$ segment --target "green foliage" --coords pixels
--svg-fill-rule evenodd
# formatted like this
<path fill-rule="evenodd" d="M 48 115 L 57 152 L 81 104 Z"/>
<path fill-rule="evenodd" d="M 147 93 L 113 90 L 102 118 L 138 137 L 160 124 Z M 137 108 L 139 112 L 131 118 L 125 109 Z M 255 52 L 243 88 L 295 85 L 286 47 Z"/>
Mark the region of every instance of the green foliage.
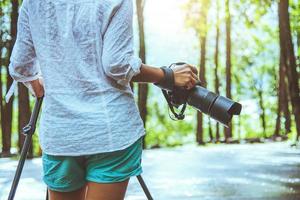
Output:
<path fill-rule="evenodd" d="M 191 142 L 195 140 L 189 137 L 193 135 L 195 129 L 195 121 L 193 117 L 195 115 L 195 111 L 190 108 L 188 108 L 186 113 L 186 117 L 184 121 L 174 121 L 169 117 L 168 112 L 168 107 L 166 102 L 163 98 L 162 93 L 156 88 L 150 87 L 150 96 L 157 94 L 155 99 L 150 99 L 150 100 L 147 106 L 148 110 L 147 122 L 146 127 L 147 134 L 146 139 L 146 143 L 148 147 L 175 146 L 184 144 L 186 142 Z"/>
<path fill-rule="evenodd" d="M 189 0 L 184 7 L 184 8 L 186 11 L 186 21 L 187 27 L 193 28 L 198 36 L 201 37 L 202 37 L 207 34 L 206 33 L 208 29 L 208 27 L 206 24 L 205 16 L 206 16 L 210 6 L 210 0 Z"/>
<path fill-rule="evenodd" d="M 297 45 L 296 49 L 296 55 L 298 58 L 298 66 L 300 66 L 300 19 L 300 1 L 298 0 L 291 0 L 290 3 L 290 10 L 291 26 L 292 32 L 296 42 L 295 42 Z"/>

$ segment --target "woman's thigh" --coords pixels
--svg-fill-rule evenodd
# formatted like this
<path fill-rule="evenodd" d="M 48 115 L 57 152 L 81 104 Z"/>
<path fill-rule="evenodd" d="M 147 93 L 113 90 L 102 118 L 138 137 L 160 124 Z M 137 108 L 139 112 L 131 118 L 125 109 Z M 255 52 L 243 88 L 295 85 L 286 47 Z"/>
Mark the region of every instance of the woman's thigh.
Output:
<path fill-rule="evenodd" d="M 86 186 L 83 187 L 77 190 L 70 192 L 60 192 L 49 190 L 48 189 L 49 195 L 49 200 L 85 200 L 86 194 Z"/>
<path fill-rule="evenodd" d="M 142 150 L 142 138 L 133 143 L 132 145 L 125 149 L 112 152 L 105 153 L 101 153 L 96 155 L 88 156 L 87 161 L 86 175 L 87 187 L 87 200 L 122 200 L 124 199 L 127 187 L 130 177 L 140 175 L 142 172 L 141 162 Z"/>
<path fill-rule="evenodd" d="M 113 183 L 101 183 L 89 182 L 87 183 L 87 187 L 86 200 L 111 200 L 122 200 L 124 199 L 128 184 L 129 180 L 129 179 L 126 180 L 121 182 Z"/>

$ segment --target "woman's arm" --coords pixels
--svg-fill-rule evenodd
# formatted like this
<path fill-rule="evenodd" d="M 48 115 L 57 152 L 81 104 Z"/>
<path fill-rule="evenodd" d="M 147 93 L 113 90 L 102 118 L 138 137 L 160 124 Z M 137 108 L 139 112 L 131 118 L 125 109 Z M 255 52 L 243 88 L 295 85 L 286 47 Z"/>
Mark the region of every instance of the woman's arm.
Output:
<path fill-rule="evenodd" d="M 155 83 L 160 82 L 164 77 L 164 73 L 162 69 L 155 67 L 154 67 L 144 64 L 143 63 L 140 69 L 140 73 L 134 76 L 133 76 L 131 80 L 134 82 Z"/>
<path fill-rule="evenodd" d="M 174 67 L 170 68 L 173 70 L 174 74 L 174 82 L 175 86 L 182 86 L 188 88 L 186 89 L 190 89 L 194 87 L 198 79 L 197 74 L 197 68 L 188 64 L 183 64 L 185 65 L 174 65 Z M 162 69 L 144 64 L 141 65 L 140 71 L 137 75 L 133 76 L 131 80 L 134 82 L 157 83 L 159 83 L 164 77 L 164 73 Z"/>
<path fill-rule="evenodd" d="M 14 82 L 6 96 L 6 101 L 8 102 L 10 98 L 13 94 L 15 90 L 13 88 L 17 85 L 14 83 L 19 82 L 24 83 L 26 87 L 31 86 L 26 84 L 33 80 L 37 80 L 41 75 L 40 72 L 40 68 L 37 59 L 30 28 L 28 10 L 28 1 L 24 0 L 19 10 L 19 13 L 17 27 L 18 32 L 17 33 L 17 38 L 15 43 L 13 49 L 12 53 L 10 57 L 9 72 L 10 76 L 14 79 Z"/>
<path fill-rule="evenodd" d="M 197 74 L 197 69 L 194 67 L 190 65 L 186 64 L 182 65 L 175 65 L 172 69 L 174 72 L 174 84 L 177 86 L 183 86 L 189 89 L 194 87 L 198 79 Z M 154 67 L 144 64 L 143 63 L 140 69 L 140 73 L 132 77 L 131 81 L 135 82 L 154 83 L 158 83 L 164 78 L 164 74 L 163 70 L 157 67 Z M 37 79 L 39 80 L 30 81 L 31 86 L 34 92 L 35 96 L 40 97 L 44 96 L 44 91 L 42 79 Z"/>
<path fill-rule="evenodd" d="M 43 83 L 43 79 L 40 78 L 29 82 L 24 83 L 26 84 L 30 84 L 35 96 L 37 97 L 41 97 L 44 96 L 44 90 Z"/>

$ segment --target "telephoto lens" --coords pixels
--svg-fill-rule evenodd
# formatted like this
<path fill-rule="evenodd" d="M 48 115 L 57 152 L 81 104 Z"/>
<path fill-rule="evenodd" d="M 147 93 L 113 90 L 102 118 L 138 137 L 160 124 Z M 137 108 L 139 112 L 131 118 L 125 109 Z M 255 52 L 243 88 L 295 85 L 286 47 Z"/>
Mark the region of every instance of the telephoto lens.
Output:
<path fill-rule="evenodd" d="M 199 85 L 196 85 L 190 92 L 187 99 L 187 103 L 196 109 L 206 114 L 207 114 L 212 118 L 226 126 L 228 126 L 234 114 L 235 115 L 239 115 L 241 111 L 242 107 L 242 105 L 230 99 L 216 94 Z"/>

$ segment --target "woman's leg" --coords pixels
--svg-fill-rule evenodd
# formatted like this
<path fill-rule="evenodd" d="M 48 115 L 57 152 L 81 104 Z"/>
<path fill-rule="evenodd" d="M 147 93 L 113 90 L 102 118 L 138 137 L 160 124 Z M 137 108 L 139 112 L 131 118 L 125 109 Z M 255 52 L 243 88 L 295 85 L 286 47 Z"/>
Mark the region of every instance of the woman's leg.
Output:
<path fill-rule="evenodd" d="M 43 158 L 43 180 L 47 185 L 49 189 L 49 200 L 84 200 L 86 193 L 86 186 L 84 164 L 85 161 L 83 157 L 79 156 L 75 157 L 69 156 L 58 156 L 48 155 L 43 152 L 42 160 Z"/>
<path fill-rule="evenodd" d="M 124 199 L 130 177 L 136 176 L 142 173 L 141 161 L 142 149 L 142 137 L 126 149 L 111 152 L 92 155 L 87 158 L 86 176 L 87 186 L 87 193 L 86 200 L 122 200 Z"/>
<path fill-rule="evenodd" d="M 88 182 L 86 200 L 122 200 L 124 199 L 128 184 L 129 180 L 129 179 L 126 180 L 122 182 L 112 183 L 102 183 Z"/>
<path fill-rule="evenodd" d="M 77 190 L 70 192 L 58 192 L 50 190 L 48 190 L 49 194 L 49 200 L 85 200 L 86 192 L 86 186 L 83 187 Z"/>

